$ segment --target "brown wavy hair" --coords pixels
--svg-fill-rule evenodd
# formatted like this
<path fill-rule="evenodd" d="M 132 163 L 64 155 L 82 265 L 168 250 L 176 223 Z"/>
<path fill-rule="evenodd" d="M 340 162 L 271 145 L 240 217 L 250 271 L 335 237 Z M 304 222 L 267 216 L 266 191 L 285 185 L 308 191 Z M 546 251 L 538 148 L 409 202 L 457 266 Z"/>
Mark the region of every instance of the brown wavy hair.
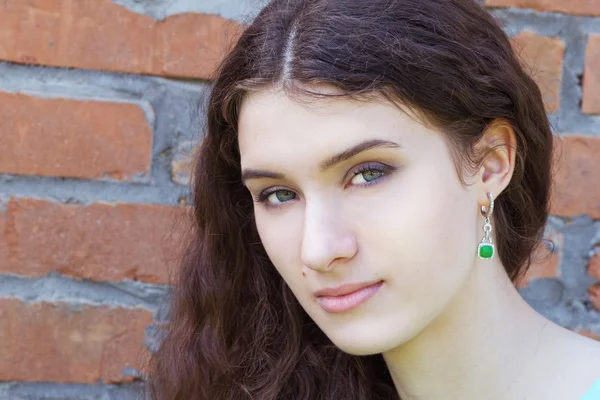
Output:
<path fill-rule="evenodd" d="M 326 95 L 309 88 L 324 84 L 337 89 L 326 96 L 345 96 L 359 101 L 378 95 L 416 111 L 428 122 L 441 129 L 448 141 L 459 174 L 482 160 L 472 150 L 491 123 L 500 118 L 511 124 L 517 136 L 517 156 L 513 179 L 496 200 L 494 216 L 498 254 L 513 283 L 529 267 L 535 246 L 540 242 L 547 218 L 551 176 L 552 134 L 538 86 L 523 69 L 504 31 L 486 9 L 472 0 L 273 0 L 247 26 L 218 69 L 207 105 L 206 133 L 194 161 L 192 184 L 193 202 L 191 224 L 181 258 L 160 347 L 153 355 L 147 377 L 146 392 L 152 400 L 197 399 L 205 400 L 280 399 L 400 399 L 381 355 L 353 356 L 340 351 L 310 319 L 269 260 L 255 227 L 252 198 L 242 183 L 236 131 L 240 106 L 247 92 L 277 86 L 296 98 Z"/>

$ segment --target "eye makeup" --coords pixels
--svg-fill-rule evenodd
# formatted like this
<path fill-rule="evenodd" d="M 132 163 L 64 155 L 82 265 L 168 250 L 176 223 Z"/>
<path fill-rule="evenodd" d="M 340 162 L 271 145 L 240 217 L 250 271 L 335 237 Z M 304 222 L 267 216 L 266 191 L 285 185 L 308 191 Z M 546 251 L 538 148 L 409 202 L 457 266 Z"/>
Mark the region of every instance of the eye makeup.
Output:
<path fill-rule="evenodd" d="M 393 173 L 397 168 L 378 162 L 369 162 L 358 165 L 349 172 L 348 182 L 345 186 L 365 187 L 379 183 Z M 277 208 L 295 199 L 298 195 L 288 188 L 276 186 L 263 191 L 253 198 L 256 203 L 265 204 L 266 207 L 273 207 Z M 352 181 L 360 175 L 365 182 L 352 185 Z M 279 202 L 273 203 L 268 200 L 274 194 Z M 286 198 L 290 198 L 287 200 L 282 200 Z"/>

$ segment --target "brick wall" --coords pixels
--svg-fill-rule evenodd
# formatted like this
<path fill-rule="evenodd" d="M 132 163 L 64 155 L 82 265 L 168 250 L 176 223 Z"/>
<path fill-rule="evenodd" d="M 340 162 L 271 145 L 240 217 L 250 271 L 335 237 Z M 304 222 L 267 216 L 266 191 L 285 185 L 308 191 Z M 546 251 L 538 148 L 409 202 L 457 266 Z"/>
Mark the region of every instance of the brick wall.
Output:
<path fill-rule="evenodd" d="M 14 1 L 0 2 L 0 344 L 0 399 L 132 399 L 135 392 L 144 358 L 156 345 L 154 328 L 165 316 L 164 306 L 178 245 L 177 205 L 187 202 L 188 157 L 199 139 L 202 116 L 195 111 L 205 101 L 214 65 L 255 9 L 243 10 L 238 1 L 206 2 L 191 0 L 62 0 Z M 600 5 L 590 1 L 518 0 L 487 0 L 488 7 L 505 24 L 515 46 L 542 89 L 561 151 L 556 176 L 557 186 L 546 236 L 555 242 L 557 251 L 534 266 L 519 291 L 538 310 L 565 327 L 600 339 L 600 165 Z M 548 254 L 546 248 L 539 248 L 540 257 Z"/>

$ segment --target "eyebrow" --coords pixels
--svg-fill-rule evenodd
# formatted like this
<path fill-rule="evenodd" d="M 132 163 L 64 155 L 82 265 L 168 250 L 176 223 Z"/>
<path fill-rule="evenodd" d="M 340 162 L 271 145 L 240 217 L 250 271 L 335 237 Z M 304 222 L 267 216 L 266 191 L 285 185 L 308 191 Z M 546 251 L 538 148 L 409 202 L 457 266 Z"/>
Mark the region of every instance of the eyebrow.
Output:
<path fill-rule="evenodd" d="M 372 139 L 370 140 L 366 140 L 352 147 L 330 157 L 321 162 L 318 166 L 319 172 L 323 172 L 365 151 L 376 148 L 397 148 L 402 147 L 397 143 L 392 141 L 379 139 Z M 244 169 L 242 172 L 242 182 L 244 183 L 251 179 L 259 179 L 263 178 L 278 179 L 284 179 L 285 175 L 275 172 L 265 170 L 251 169 Z"/>

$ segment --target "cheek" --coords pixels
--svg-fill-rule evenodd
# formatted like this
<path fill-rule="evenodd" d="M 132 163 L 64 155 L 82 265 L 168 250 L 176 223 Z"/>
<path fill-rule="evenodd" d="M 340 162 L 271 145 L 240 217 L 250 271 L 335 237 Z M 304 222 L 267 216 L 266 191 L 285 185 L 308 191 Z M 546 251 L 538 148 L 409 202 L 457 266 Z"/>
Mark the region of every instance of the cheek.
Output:
<path fill-rule="evenodd" d="M 301 235 L 300 226 L 297 222 L 293 210 L 287 210 L 276 215 L 272 212 L 257 208 L 255 208 L 255 214 L 257 229 L 262 243 L 269 258 L 282 277 L 288 284 L 291 287 L 299 282 L 302 270 L 299 264 L 299 243 Z"/>
<path fill-rule="evenodd" d="M 433 290 L 444 290 L 445 285 L 449 290 L 465 277 L 458 270 L 466 270 L 471 266 L 477 245 L 473 229 L 476 213 L 466 205 L 471 202 L 469 192 L 461 186 L 452 169 L 441 169 L 437 166 L 425 164 L 408 172 L 382 204 L 378 204 L 378 210 L 364 226 L 369 226 L 369 235 L 380 238 L 378 246 L 380 254 L 388 254 L 387 272 L 392 275 L 393 284 L 399 286 L 399 290 L 417 295 L 431 292 L 423 289 L 425 285 Z"/>

